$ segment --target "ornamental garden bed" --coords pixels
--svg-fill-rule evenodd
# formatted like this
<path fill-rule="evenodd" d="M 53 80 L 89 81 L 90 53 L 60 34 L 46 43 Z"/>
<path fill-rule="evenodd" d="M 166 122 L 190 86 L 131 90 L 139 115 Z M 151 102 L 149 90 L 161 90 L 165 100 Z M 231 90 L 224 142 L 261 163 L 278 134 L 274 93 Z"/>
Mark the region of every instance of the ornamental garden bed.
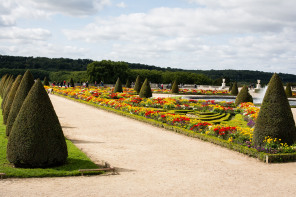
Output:
<path fill-rule="evenodd" d="M 54 93 L 76 101 L 91 105 L 96 107 L 158 126 L 181 133 L 185 135 L 198 138 L 257 158 L 262 161 L 267 162 L 281 162 L 296 161 L 295 144 L 290 146 L 284 143 L 279 139 L 266 137 L 262 146 L 255 146 L 253 142 L 253 132 L 259 110 L 259 108 L 250 103 L 243 103 L 237 107 L 231 102 L 222 102 L 216 103 L 215 101 L 179 99 L 169 98 L 139 98 L 132 89 L 124 89 L 123 93 L 113 93 L 113 88 L 100 88 L 92 87 L 88 89 L 84 89 L 79 87 L 73 88 L 65 88 L 53 87 Z"/>

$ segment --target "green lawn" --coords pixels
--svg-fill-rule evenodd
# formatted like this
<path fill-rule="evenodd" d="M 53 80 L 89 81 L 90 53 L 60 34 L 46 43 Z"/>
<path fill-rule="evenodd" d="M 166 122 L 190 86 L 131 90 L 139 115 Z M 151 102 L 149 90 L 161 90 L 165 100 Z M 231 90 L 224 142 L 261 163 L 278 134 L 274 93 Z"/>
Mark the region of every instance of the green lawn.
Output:
<path fill-rule="evenodd" d="M 21 177 L 25 178 L 34 177 L 52 177 L 71 176 L 81 175 L 78 171 L 80 169 L 94 169 L 99 167 L 95 164 L 81 151 L 70 141 L 66 139 L 68 150 L 69 155 L 66 164 L 62 166 L 42 169 L 42 168 L 31 169 L 27 168 L 14 168 L 12 164 L 9 163 L 6 157 L 6 153 L 7 145 L 8 140 L 6 136 L 5 125 L 3 125 L 3 119 L 2 114 L 0 109 L 0 173 L 5 173 L 7 177 Z M 0 102 L 1 104 L 1 99 Z"/>

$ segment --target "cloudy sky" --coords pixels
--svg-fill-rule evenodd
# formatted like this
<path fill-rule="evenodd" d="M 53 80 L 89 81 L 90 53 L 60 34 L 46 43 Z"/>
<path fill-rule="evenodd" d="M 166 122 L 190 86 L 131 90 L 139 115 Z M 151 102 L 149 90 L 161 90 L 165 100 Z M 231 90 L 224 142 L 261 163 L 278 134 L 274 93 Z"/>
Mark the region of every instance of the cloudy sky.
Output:
<path fill-rule="evenodd" d="M 256 70 L 296 74 L 296 0 L 291 0 L 0 0 L 0 54 L 5 55 L 34 56 L 48 57 L 85 58 L 96 60 L 109 59 L 115 61 L 122 61 L 167 67 L 190 69 L 225 69 Z"/>

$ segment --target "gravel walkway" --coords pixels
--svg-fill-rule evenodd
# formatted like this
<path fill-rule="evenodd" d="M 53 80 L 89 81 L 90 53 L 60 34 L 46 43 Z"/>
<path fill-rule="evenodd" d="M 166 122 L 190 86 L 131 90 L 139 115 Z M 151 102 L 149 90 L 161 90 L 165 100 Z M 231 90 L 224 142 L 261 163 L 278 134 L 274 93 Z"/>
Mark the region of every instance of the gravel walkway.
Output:
<path fill-rule="evenodd" d="M 92 160 L 99 163 L 103 160 L 108 162 L 119 169 L 120 175 L 112 175 L 81 177 L 47 178 L 15 179 L 8 179 L 0 180 L 0 196 L 120 196 L 251 196 L 296 196 L 296 163 L 274 164 L 266 164 L 242 154 L 208 143 L 133 120 L 59 97 L 51 94 L 51 98 L 64 130 L 65 135 L 92 158 Z"/>

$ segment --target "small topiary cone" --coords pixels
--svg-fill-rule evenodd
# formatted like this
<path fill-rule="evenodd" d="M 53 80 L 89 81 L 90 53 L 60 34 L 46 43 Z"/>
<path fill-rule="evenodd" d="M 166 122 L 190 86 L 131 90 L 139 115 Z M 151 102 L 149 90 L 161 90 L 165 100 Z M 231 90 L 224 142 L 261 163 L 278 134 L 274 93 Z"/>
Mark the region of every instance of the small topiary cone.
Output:
<path fill-rule="evenodd" d="M 270 81 L 266 92 L 257 118 L 255 127 L 254 131 L 253 140 L 256 146 L 264 145 L 263 144 L 264 139 L 265 141 L 265 137 L 268 137 L 280 139 L 282 143 L 286 143 L 290 145 L 294 143 L 296 138 L 296 132 L 295 123 L 291 109 L 280 78 L 277 74 L 274 74 Z"/>
<path fill-rule="evenodd" d="M 10 91 L 5 104 L 3 111 L 3 123 L 6 124 L 7 122 L 7 120 L 11 107 L 13 101 L 17 90 L 21 81 L 22 77 L 21 75 L 18 75 L 13 84 Z"/>
<path fill-rule="evenodd" d="M 3 96 L 2 91 L 3 93 L 3 87 L 6 80 L 8 76 L 7 73 L 6 75 L 2 76 L 0 83 L 0 96 L 2 97 Z"/>
<path fill-rule="evenodd" d="M 120 82 L 120 78 L 118 78 L 116 84 L 115 83 L 114 93 L 119 92 L 123 92 L 121 80 Z"/>
<path fill-rule="evenodd" d="M 171 93 L 175 93 L 175 94 L 179 93 L 179 90 L 177 80 L 175 80 L 172 86 L 172 88 Z"/>
<path fill-rule="evenodd" d="M 234 82 L 232 87 L 231 94 L 236 96 L 237 94 L 238 96 L 238 89 L 237 82 Z"/>
<path fill-rule="evenodd" d="M 139 95 L 140 98 L 147 98 L 152 97 L 152 93 L 150 85 L 147 78 L 146 78 L 141 88 Z"/>
<path fill-rule="evenodd" d="M 74 84 L 74 81 L 72 77 L 70 80 L 70 86 L 72 87 L 76 86 Z"/>
<path fill-rule="evenodd" d="M 14 77 L 12 75 L 8 82 L 3 95 L 3 100 L 1 104 L 1 108 L 4 109 L 4 107 L 6 104 L 7 98 L 11 88 L 14 81 Z M 3 114 L 3 111 L 2 112 Z"/>
<path fill-rule="evenodd" d="M 136 79 L 134 90 L 137 92 L 138 95 L 140 91 L 142 86 L 141 81 L 141 79 L 139 75 L 138 75 Z"/>
<path fill-rule="evenodd" d="M 45 77 L 43 83 L 44 86 L 50 86 L 49 82 L 47 78 L 48 77 Z"/>
<path fill-rule="evenodd" d="M 10 110 L 7 120 L 6 133 L 7 136 L 9 136 L 9 134 L 12 128 L 14 122 L 25 99 L 34 83 L 34 79 L 33 76 L 29 70 L 27 70 L 24 75 L 16 92 Z"/>
<path fill-rule="evenodd" d="M 289 83 L 288 82 L 285 90 L 285 94 L 286 92 L 287 97 L 292 97 L 292 93 L 291 84 Z"/>
<path fill-rule="evenodd" d="M 253 98 L 252 97 L 248 91 L 248 87 L 245 85 L 240 91 L 236 98 L 235 103 L 235 105 L 238 105 L 244 102 L 253 102 Z"/>
<path fill-rule="evenodd" d="M 131 88 L 131 84 L 129 80 L 130 79 L 127 79 L 126 84 L 126 88 Z"/>
<path fill-rule="evenodd" d="M 42 168 L 61 165 L 65 163 L 68 155 L 66 141 L 59 121 L 49 97 L 39 78 L 31 89 L 23 104 L 15 121 L 9 137 L 7 148 L 7 159 L 17 167 Z"/>

